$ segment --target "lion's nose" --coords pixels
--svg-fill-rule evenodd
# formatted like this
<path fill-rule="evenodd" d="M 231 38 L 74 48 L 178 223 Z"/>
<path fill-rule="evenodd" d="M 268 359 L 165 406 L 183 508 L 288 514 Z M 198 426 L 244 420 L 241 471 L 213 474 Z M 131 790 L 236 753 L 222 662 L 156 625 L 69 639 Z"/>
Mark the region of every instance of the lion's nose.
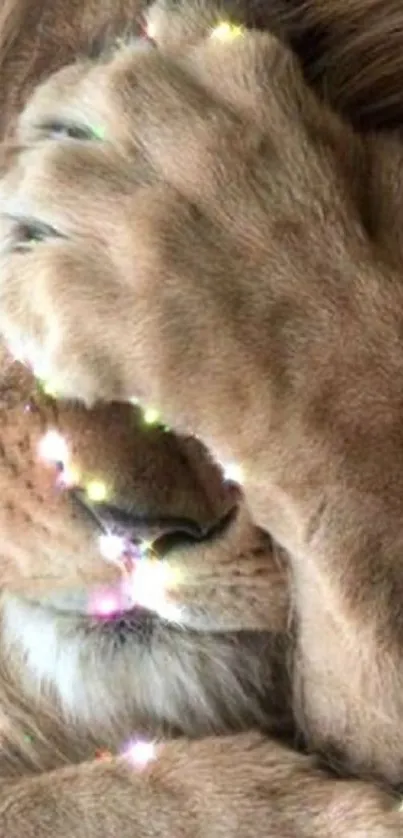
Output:
<path fill-rule="evenodd" d="M 119 536 L 133 545 L 141 545 L 145 542 L 154 546 L 158 553 L 164 555 L 169 550 L 214 537 L 226 527 L 235 512 L 235 507 L 219 519 L 204 526 L 190 518 L 158 515 L 136 514 L 136 510 L 122 508 L 110 503 L 90 501 L 84 493 L 77 493 L 76 497 L 80 504 L 98 525 L 100 533 L 108 533 Z"/>

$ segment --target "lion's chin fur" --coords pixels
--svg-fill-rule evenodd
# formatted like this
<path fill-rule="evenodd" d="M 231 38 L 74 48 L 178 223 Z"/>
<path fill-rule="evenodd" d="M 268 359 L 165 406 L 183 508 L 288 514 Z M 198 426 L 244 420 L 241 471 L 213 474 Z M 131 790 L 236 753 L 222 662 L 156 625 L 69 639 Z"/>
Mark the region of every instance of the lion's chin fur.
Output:
<path fill-rule="evenodd" d="M 63 754 L 63 759 L 74 760 L 77 736 L 80 741 L 79 759 L 93 755 L 95 746 L 119 750 L 129 738 L 140 734 L 155 737 L 184 733 L 193 736 L 250 727 L 252 721 L 258 727 L 267 724 L 270 712 L 269 704 L 270 684 L 273 674 L 267 668 L 265 652 L 270 639 L 264 632 L 200 633 L 166 623 L 144 612 L 142 618 L 113 623 L 93 623 L 84 615 L 34 603 L 5 593 L 2 602 L 2 666 L 7 673 L 0 688 L 5 692 L 2 701 L 3 712 L 15 738 L 19 729 L 22 739 L 26 733 L 21 728 L 21 715 L 29 729 L 35 726 L 37 741 L 48 742 L 44 755 L 55 760 L 58 738 L 67 743 L 68 753 Z M 36 747 L 35 759 L 40 758 L 41 748 Z"/>

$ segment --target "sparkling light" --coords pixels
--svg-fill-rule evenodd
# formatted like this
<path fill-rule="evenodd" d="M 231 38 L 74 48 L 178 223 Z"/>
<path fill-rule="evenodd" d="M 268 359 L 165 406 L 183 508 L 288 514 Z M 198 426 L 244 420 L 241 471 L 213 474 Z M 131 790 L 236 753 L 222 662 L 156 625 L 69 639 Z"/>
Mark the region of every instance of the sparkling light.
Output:
<path fill-rule="evenodd" d="M 170 622 L 181 622 L 182 609 L 170 601 L 168 592 L 177 586 L 179 580 L 178 571 L 174 569 L 165 561 L 149 559 L 143 559 L 135 564 L 133 571 L 125 583 L 125 589 L 133 603 L 157 614 L 164 619 Z"/>
<path fill-rule="evenodd" d="M 129 760 L 132 765 L 139 768 L 144 767 L 156 758 L 156 748 L 155 743 L 138 740 L 130 743 L 125 747 L 122 753 L 122 756 Z"/>
<path fill-rule="evenodd" d="M 147 24 L 146 29 L 146 33 L 147 37 L 151 40 L 155 40 L 157 32 L 157 28 L 155 23 L 150 21 Z"/>
<path fill-rule="evenodd" d="M 104 502 L 108 496 L 108 492 L 106 486 L 102 481 L 98 480 L 92 480 L 87 484 L 85 488 L 86 494 L 88 498 L 91 502 L 98 503 Z"/>
<path fill-rule="evenodd" d="M 9 351 L 13 358 L 15 362 L 26 365 L 27 361 L 26 355 L 23 346 L 16 343 L 12 341 L 8 341 L 8 347 Z"/>
<path fill-rule="evenodd" d="M 113 562 L 117 562 L 123 555 L 125 548 L 125 540 L 120 536 L 110 533 L 108 534 L 102 534 L 99 538 L 99 546 L 101 555 L 107 560 Z"/>
<path fill-rule="evenodd" d="M 213 29 L 211 33 L 211 37 L 217 39 L 221 41 L 225 41 L 232 40 L 238 37 L 243 34 L 243 27 L 233 24 L 229 22 L 223 21 Z"/>
<path fill-rule="evenodd" d="M 65 439 L 57 430 L 48 430 L 39 442 L 38 451 L 40 458 L 52 463 L 62 463 L 63 465 L 69 460 L 69 449 Z"/>
<path fill-rule="evenodd" d="M 154 408 L 150 407 L 144 410 L 143 415 L 144 422 L 149 425 L 153 425 L 159 423 L 161 418 L 159 411 Z"/>
<path fill-rule="evenodd" d="M 43 392 L 50 397 L 57 398 L 59 391 L 55 382 L 50 380 L 48 375 L 48 371 L 45 367 L 41 354 L 31 341 L 26 339 L 14 338 L 10 338 L 7 342 L 8 348 L 14 359 L 16 361 L 26 366 L 30 367 L 35 377 L 38 381 Z"/>
<path fill-rule="evenodd" d="M 72 488 L 79 485 L 81 476 L 79 469 L 76 466 L 64 466 L 63 471 L 59 474 L 57 479 L 58 485 L 63 487 L 67 489 Z"/>
<path fill-rule="evenodd" d="M 48 381 L 40 381 L 41 388 L 44 394 L 51 398 L 57 399 L 59 393 L 58 389 L 54 382 Z"/>
<path fill-rule="evenodd" d="M 105 138 L 105 129 L 103 126 L 99 125 L 94 125 L 96 126 L 91 126 L 91 131 L 94 137 L 99 140 L 104 140 Z"/>
<path fill-rule="evenodd" d="M 223 471 L 223 475 L 225 480 L 237 483 L 241 485 L 244 480 L 244 473 L 242 467 L 234 463 L 228 464 L 220 464 Z"/>
<path fill-rule="evenodd" d="M 87 609 L 90 616 L 104 618 L 113 617 L 118 614 L 123 613 L 127 608 L 128 604 L 127 597 L 119 588 L 103 588 L 93 591 L 89 596 Z"/>
<path fill-rule="evenodd" d="M 154 408 L 145 408 L 143 411 L 143 420 L 145 424 L 152 425 L 156 424 L 160 425 L 165 432 L 169 432 L 171 430 L 169 426 L 162 424 L 162 418 L 160 413 Z M 135 397 L 129 399 L 130 404 L 135 407 L 140 407 L 140 401 Z"/>
<path fill-rule="evenodd" d="M 7 344 L 10 352 L 14 358 L 15 361 L 25 365 L 29 365 L 37 354 L 29 341 L 14 337 L 7 340 Z"/>

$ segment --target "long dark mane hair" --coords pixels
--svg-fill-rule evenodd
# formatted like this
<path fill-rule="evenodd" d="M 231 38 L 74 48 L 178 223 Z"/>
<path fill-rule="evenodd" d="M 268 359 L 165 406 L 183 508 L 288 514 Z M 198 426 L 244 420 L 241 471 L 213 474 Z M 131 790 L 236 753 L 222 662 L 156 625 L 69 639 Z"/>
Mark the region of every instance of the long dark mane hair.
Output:
<path fill-rule="evenodd" d="M 248 5 L 248 17 L 251 24 L 271 30 L 292 47 L 300 59 L 307 79 L 331 105 L 348 117 L 356 126 L 364 130 L 399 128 L 403 123 L 403 5 L 401 0 L 320 0 L 252 0 Z"/>

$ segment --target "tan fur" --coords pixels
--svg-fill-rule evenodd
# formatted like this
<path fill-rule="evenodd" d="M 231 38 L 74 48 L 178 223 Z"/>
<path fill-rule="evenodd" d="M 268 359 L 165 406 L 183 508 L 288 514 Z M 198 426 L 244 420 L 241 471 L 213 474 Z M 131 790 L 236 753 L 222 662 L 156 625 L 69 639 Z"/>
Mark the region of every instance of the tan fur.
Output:
<path fill-rule="evenodd" d="M 401 718 L 399 554 L 401 509 L 400 416 L 399 194 L 394 187 L 403 156 L 398 138 L 361 138 L 317 101 L 304 84 L 295 59 L 270 36 L 251 33 L 227 45 L 207 40 L 211 6 L 192 36 L 192 13 L 184 7 L 185 34 L 174 51 L 160 28 L 160 51 L 123 46 L 99 62 L 75 64 L 37 91 L 20 120 L 18 142 L 27 145 L 2 185 L 1 328 L 7 340 L 30 338 L 41 361 L 65 393 L 85 400 L 138 397 L 159 407 L 180 432 L 200 436 L 219 460 L 239 463 L 245 474 L 243 489 L 256 523 L 273 533 L 290 554 L 297 637 L 294 659 L 294 711 L 308 744 L 358 774 L 380 777 L 390 791 L 356 780 L 334 780 L 311 760 L 259 733 L 163 743 L 151 766 L 140 771 L 121 759 L 90 761 L 97 744 L 115 749 L 134 732 L 196 735 L 287 724 L 288 600 L 285 569 L 262 531 L 253 527 L 243 498 L 222 489 L 217 471 L 196 441 L 159 435 L 146 447 L 141 417 L 133 434 L 130 408 L 59 408 L 40 397 L 38 413 L 23 414 L 29 384 L 11 380 L 17 406 L 8 410 L 9 448 L 15 458 L 21 436 L 27 448 L 15 465 L 15 504 L 3 513 L 9 534 L 2 622 L 3 789 L 0 795 L 0 835 L 9 836 L 196 836 L 368 836 L 392 838 L 402 834 L 403 820 L 390 785 L 402 782 L 399 724 Z M 236 503 L 239 511 L 220 537 L 167 553 L 184 574 L 177 595 L 185 616 L 183 627 L 155 625 L 150 639 L 137 633 L 128 652 L 98 630 L 94 646 L 85 615 L 58 614 L 45 606 L 44 591 L 59 610 L 58 585 L 76 590 L 77 579 L 94 583 L 112 569 L 98 559 L 87 523 L 73 518 L 70 495 L 52 495 L 54 475 L 35 459 L 36 443 L 50 417 L 69 434 L 83 470 L 106 476 L 120 505 L 142 503 L 147 516 L 182 514 L 211 526 Z M 105 130 L 105 142 L 48 139 L 50 122 Z M 31 246 L 25 222 L 47 225 L 43 241 Z M 53 503 L 51 524 L 41 531 L 44 504 Z M 31 521 L 25 535 L 14 518 L 25 513 Z M 172 467 L 175 475 L 175 499 L 165 483 Z M 4 455 L 6 488 L 10 494 L 9 456 Z M 139 457 L 146 463 L 146 478 L 138 482 Z M 74 560 L 66 568 L 61 539 Z M 177 472 L 184 450 L 190 454 L 183 470 Z M 159 25 L 170 18 L 153 9 Z"/>
<path fill-rule="evenodd" d="M 325 100 L 345 115 L 357 126 L 367 130 L 396 128 L 402 125 L 403 103 L 401 79 L 402 71 L 402 24 L 400 0 L 389 0 L 386 8 L 383 0 L 326 0 L 222 0 L 218 5 L 195 0 L 190 4 L 185 0 L 163 0 L 152 6 L 151 16 L 159 31 L 159 44 L 173 52 L 182 44 L 195 42 L 207 29 L 226 16 L 235 23 L 245 24 L 250 28 L 269 30 L 291 46 L 299 60 L 306 79 Z"/>
<path fill-rule="evenodd" d="M 288 597 L 284 565 L 265 534 L 253 527 L 238 490 L 222 483 L 221 471 L 197 441 L 146 426 L 142 413 L 129 406 L 99 407 L 89 411 L 78 405 L 59 405 L 44 395 L 31 376 L 2 349 L 0 483 L 3 500 L 0 514 L 2 575 L 2 624 L 0 702 L 2 725 L 2 778 L 52 769 L 60 765 L 90 758 L 102 747 L 118 751 L 130 737 L 142 732 L 197 735 L 245 728 L 253 723 L 281 730 L 290 723 L 283 659 L 287 651 Z M 69 493 L 56 490 L 56 470 L 39 459 L 38 446 L 47 429 L 58 429 L 66 438 L 83 478 L 105 480 L 112 503 L 134 515 L 138 535 L 146 539 L 176 528 L 174 522 L 185 518 L 207 534 L 199 543 L 175 540 L 175 567 L 181 571 L 181 586 L 174 596 L 184 610 L 180 628 L 148 619 L 124 633 L 124 644 L 115 632 L 92 625 L 81 611 L 87 589 L 119 579 L 120 569 L 102 560 L 97 543 L 98 527 Z M 2 5 L 1 50 L 3 132 L 11 137 L 15 114 L 38 79 L 87 49 L 100 37 L 102 44 L 136 28 L 134 4 L 122 5 L 111 18 L 109 5 L 71 4 L 71 15 L 66 15 L 66 5 L 13 3 Z M 236 504 L 239 512 L 221 535 L 207 535 Z M 261 591 L 273 600 L 269 618 Z M 40 41 L 32 56 L 35 31 Z M 164 553 L 164 537 L 157 542 Z"/>
<path fill-rule="evenodd" d="M 250 524 L 250 518 L 235 487 L 222 485 L 220 471 L 195 439 L 178 439 L 166 431 L 146 427 L 141 412 L 124 404 L 86 410 L 78 405 L 59 405 L 44 395 L 25 370 L 3 351 L 0 476 L 3 500 L 1 515 L 2 603 L 2 675 L 0 689 L 3 735 L 0 771 L 3 777 L 27 771 L 48 770 L 64 762 L 79 761 L 105 746 L 117 751 L 131 735 L 147 732 L 199 734 L 248 727 L 252 721 L 280 729 L 290 722 L 280 663 L 286 651 L 288 600 L 284 563 L 272 551 L 270 539 Z M 127 631 L 123 642 L 115 632 L 89 621 L 82 611 L 86 589 L 115 582 L 122 572 L 101 558 L 97 540 L 99 533 L 93 519 L 77 506 L 69 492 L 56 490 L 56 469 L 42 461 L 37 451 L 47 429 L 58 429 L 69 443 L 75 463 L 85 477 L 104 480 L 114 504 L 132 511 L 142 539 L 182 517 L 210 530 L 236 503 L 240 506 L 234 521 L 219 535 L 186 545 L 178 542 L 167 558 L 181 573 L 181 586 L 172 593 L 185 612 L 180 627 L 144 620 Z M 273 599 L 269 619 L 266 597 Z M 273 689 L 271 666 L 278 681 Z"/>

